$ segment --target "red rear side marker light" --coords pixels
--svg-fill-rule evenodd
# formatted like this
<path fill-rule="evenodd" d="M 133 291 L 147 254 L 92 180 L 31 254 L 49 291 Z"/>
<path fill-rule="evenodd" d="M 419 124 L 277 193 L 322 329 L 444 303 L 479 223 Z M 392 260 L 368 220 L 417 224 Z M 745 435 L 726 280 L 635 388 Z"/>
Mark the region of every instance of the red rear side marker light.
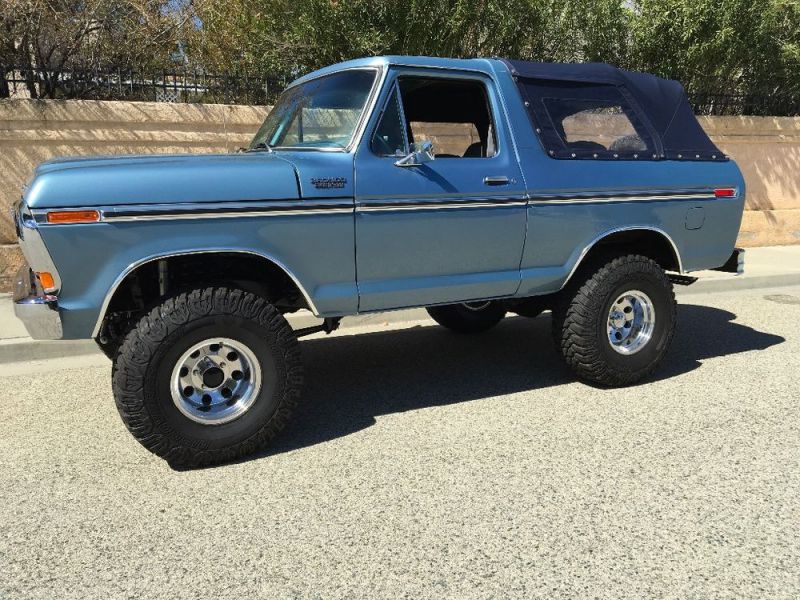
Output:
<path fill-rule="evenodd" d="M 736 190 L 733 188 L 718 188 L 713 191 L 716 198 L 723 198 L 734 197 L 736 194 Z"/>

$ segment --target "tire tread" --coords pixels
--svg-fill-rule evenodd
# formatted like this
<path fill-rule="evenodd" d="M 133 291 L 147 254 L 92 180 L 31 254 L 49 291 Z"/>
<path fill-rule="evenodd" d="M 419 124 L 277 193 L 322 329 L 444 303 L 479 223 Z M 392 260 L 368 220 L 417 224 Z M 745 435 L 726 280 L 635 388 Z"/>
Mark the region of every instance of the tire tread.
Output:
<path fill-rule="evenodd" d="M 615 387 L 631 385 L 650 374 L 657 365 L 669 346 L 674 335 L 676 318 L 676 303 L 672 285 L 663 269 L 653 260 L 643 255 L 600 256 L 586 266 L 565 289 L 553 312 L 553 338 L 563 358 L 569 367 L 583 380 L 608 387 Z M 603 310 L 601 299 L 610 293 L 619 280 L 644 276 L 654 279 L 669 295 L 668 300 L 672 312 L 662 351 L 658 357 L 642 368 L 626 371 L 617 370 L 604 359 L 596 333 L 596 325 L 599 311 Z"/>
<path fill-rule="evenodd" d="M 304 377 L 299 345 L 296 336 L 286 320 L 265 298 L 241 290 L 222 287 L 212 287 L 189 291 L 167 299 L 144 316 L 125 338 L 115 360 L 112 382 L 116 406 L 128 430 L 148 450 L 177 466 L 195 467 L 233 460 L 267 445 L 285 426 L 300 398 Z M 152 359 L 165 338 L 178 334 L 194 321 L 212 314 L 222 316 L 233 316 L 252 320 L 266 329 L 273 340 L 275 349 L 280 352 L 285 366 L 283 395 L 275 412 L 256 432 L 245 439 L 221 449 L 201 449 L 175 432 L 163 418 L 148 411 L 143 399 Z"/>

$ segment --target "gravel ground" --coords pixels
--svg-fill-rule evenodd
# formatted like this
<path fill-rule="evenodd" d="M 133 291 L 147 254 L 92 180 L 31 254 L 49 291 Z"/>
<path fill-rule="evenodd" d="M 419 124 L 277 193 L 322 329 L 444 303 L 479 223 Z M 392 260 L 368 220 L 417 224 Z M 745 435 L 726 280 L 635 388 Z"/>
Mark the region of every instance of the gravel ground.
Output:
<path fill-rule="evenodd" d="M 508 598 L 796 598 L 800 593 L 800 288 L 727 294 L 685 296 L 679 311 L 679 332 L 667 361 L 652 381 L 626 390 L 602 390 L 575 383 L 558 360 L 549 337 L 549 318 L 511 319 L 482 337 L 457 337 L 427 323 L 372 327 L 358 336 L 351 330 L 303 341 L 309 383 L 303 407 L 277 447 L 247 461 L 204 470 L 177 472 L 141 448 L 124 430 L 111 399 L 108 364 L 96 358 L 49 361 L 33 365 L 0 365 L 0 385 L 6 392 L 0 431 L 0 598 Z"/>

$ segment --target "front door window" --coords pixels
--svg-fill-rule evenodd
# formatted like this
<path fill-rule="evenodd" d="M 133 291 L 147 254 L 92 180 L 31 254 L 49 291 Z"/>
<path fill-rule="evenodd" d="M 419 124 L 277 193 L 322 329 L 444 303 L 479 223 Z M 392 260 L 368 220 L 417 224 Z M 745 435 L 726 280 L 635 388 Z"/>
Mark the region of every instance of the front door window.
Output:
<path fill-rule="evenodd" d="M 372 151 L 379 156 L 395 156 L 408 154 L 410 144 L 432 141 L 437 159 L 465 158 L 490 158 L 496 154 L 495 130 L 484 84 L 479 81 L 423 77 L 400 77 L 385 107 L 371 144 Z"/>

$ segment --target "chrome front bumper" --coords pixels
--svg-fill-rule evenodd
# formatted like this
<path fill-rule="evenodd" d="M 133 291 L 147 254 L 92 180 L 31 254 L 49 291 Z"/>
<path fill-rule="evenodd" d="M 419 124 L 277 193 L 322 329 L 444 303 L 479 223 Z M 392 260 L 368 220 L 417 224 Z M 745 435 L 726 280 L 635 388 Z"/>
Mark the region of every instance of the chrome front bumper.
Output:
<path fill-rule="evenodd" d="M 45 294 L 42 290 L 29 266 L 24 264 L 16 276 L 13 294 L 14 311 L 16 316 L 23 322 L 30 336 L 34 339 L 61 339 L 63 335 L 62 325 L 58 309 L 58 304 L 56 296 Z"/>

